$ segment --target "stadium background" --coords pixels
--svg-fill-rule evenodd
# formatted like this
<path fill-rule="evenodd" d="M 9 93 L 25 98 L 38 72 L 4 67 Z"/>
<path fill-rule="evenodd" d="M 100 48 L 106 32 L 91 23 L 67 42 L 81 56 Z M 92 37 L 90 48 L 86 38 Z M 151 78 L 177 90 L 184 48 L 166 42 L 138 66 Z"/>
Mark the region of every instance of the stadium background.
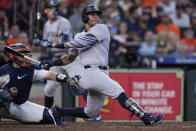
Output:
<path fill-rule="evenodd" d="M 181 104 L 174 109 L 180 111 L 181 117 L 178 119 L 174 118 L 171 122 L 166 121 L 166 122 L 154 128 L 161 130 L 161 128 L 175 130 L 186 129 L 190 130 L 194 129 L 194 122 L 183 122 L 183 124 L 178 124 L 184 121 L 196 121 L 196 90 L 196 72 L 195 68 L 196 60 L 196 0 L 106 0 L 58 0 L 60 6 L 59 7 L 57 13 L 62 16 L 68 18 L 71 22 L 74 34 L 81 31 L 83 28 L 83 24 L 81 18 L 81 11 L 86 4 L 97 4 L 103 12 L 102 21 L 104 23 L 108 26 L 111 35 L 110 58 L 109 65 L 113 76 L 117 71 L 117 80 L 125 76 L 124 72 L 130 75 L 136 73 L 145 73 L 142 80 L 145 81 L 155 70 L 164 74 L 166 73 L 164 71 L 170 70 L 169 74 L 164 77 L 160 81 L 164 84 L 171 73 L 180 74 L 180 84 L 173 83 L 168 87 L 170 90 L 175 89 L 175 93 L 179 95 L 179 98 L 175 99 L 176 102 Z M 48 20 L 43 12 L 45 0 L 0 0 L 0 65 L 6 64 L 7 60 L 6 56 L 3 53 L 3 48 L 4 46 L 20 42 L 29 46 L 32 50 L 33 58 L 38 60 L 49 59 L 51 54 L 43 48 L 37 47 L 32 44 L 33 36 L 35 32 L 42 35 L 43 24 Z M 74 106 L 84 102 L 78 98 L 67 96 L 64 89 L 60 88 L 59 87 L 55 95 L 55 104 L 62 106 Z M 38 82 L 33 84 L 30 101 L 32 101 L 43 105 L 43 89 L 46 82 Z M 105 130 L 110 128 L 113 124 L 102 124 L 92 123 L 93 124 L 85 123 L 81 124 L 76 122 L 77 123 L 69 123 L 67 127 L 63 130 L 73 130 L 73 126 L 80 127 L 84 130 L 87 129 L 91 130 L 98 126 L 98 130 Z M 151 130 L 151 128 L 145 127 L 138 123 L 125 122 L 120 120 L 121 124 L 127 131 L 132 129 L 128 126 L 134 127 L 135 130 Z M 13 125 L 19 129 L 24 127 L 26 130 L 31 126 L 27 125 L 22 125 L 18 126 L 18 123 L 3 121 L 0 129 L 9 130 Z M 75 121 L 75 119 L 70 117 L 66 117 L 65 121 Z M 124 78 L 122 84 L 131 82 L 131 80 Z M 120 128 L 116 121 L 114 130 L 122 129 Z M 131 93 L 133 87 L 128 84 L 127 88 Z M 33 128 L 41 129 L 48 126 L 37 126 Z M 148 81 L 145 82 L 150 82 L 154 81 L 154 77 Z M 52 127 L 59 131 L 64 129 Z M 178 123 L 174 123 L 174 121 L 181 121 Z M 131 121 L 128 116 L 127 121 Z M 164 26 L 168 26 L 168 28 L 163 28 Z M 145 74 L 146 70 L 149 74 Z M 120 119 L 121 116 L 116 117 Z"/>

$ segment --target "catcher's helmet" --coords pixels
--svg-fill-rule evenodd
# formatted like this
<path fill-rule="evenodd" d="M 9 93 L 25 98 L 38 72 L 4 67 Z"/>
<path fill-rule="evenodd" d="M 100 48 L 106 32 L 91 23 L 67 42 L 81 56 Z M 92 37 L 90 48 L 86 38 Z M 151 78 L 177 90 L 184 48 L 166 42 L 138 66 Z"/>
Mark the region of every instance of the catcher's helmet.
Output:
<path fill-rule="evenodd" d="M 45 8 L 58 7 L 59 6 L 56 0 L 48 0 L 45 4 Z"/>
<path fill-rule="evenodd" d="M 24 60 L 18 56 L 11 53 L 9 53 L 9 57 L 11 61 L 17 64 L 22 67 L 27 67 L 31 64 L 28 63 L 31 63 L 26 60 Z M 31 51 L 27 46 L 21 43 L 17 43 L 17 44 L 10 45 L 9 47 L 26 55 L 29 55 Z"/>
<path fill-rule="evenodd" d="M 88 16 L 89 13 L 95 12 L 99 15 L 103 14 L 102 13 L 102 11 L 100 11 L 98 7 L 94 5 L 88 5 L 83 9 L 82 16 L 82 20 L 84 23 L 88 22 L 89 17 Z"/>

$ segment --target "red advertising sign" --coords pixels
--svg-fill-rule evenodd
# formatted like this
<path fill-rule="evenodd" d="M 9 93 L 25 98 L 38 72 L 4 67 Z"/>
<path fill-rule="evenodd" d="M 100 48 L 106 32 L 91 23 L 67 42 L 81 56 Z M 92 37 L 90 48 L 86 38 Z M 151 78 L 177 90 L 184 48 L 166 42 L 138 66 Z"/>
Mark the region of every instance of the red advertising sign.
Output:
<path fill-rule="evenodd" d="M 110 73 L 110 77 L 114 80 L 118 82 L 124 89 L 129 97 L 133 98 L 145 111 L 153 113 L 153 114 L 162 113 L 165 115 L 165 120 L 173 120 L 182 121 L 182 116 L 183 111 L 182 110 L 183 94 L 182 90 L 183 82 L 183 74 L 181 70 L 171 72 L 171 71 L 158 70 L 150 72 L 145 70 L 141 71 L 137 70 L 137 71 L 125 73 Z M 126 120 L 130 119 L 131 113 L 122 108 L 117 101 L 107 97 L 107 98 L 100 112 L 104 120 Z M 80 98 L 79 96 L 79 104 L 80 106 L 85 105 L 85 103 L 81 96 Z M 132 120 L 138 119 L 135 115 L 132 119 L 134 119 Z"/>

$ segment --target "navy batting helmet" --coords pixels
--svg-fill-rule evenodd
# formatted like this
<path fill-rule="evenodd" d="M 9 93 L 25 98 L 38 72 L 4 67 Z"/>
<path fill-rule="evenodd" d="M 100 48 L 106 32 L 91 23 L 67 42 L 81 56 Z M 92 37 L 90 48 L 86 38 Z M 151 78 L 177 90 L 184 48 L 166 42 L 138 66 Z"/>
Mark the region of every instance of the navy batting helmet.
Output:
<path fill-rule="evenodd" d="M 26 55 L 30 55 L 31 50 L 25 45 L 21 43 L 17 43 L 17 44 L 10 45 L 9 47 L 10 47 L 15 50 L 20 52 Z M 25 61 L 18 56 L 11 53 L 9 53 L 9 56 L 10 60 L 22 67 L 28 67 L 29 66 L 29 62 Z"/>
<path fill-rule="evenodd" d="M 58 7 L 58 4 L 56 0 L 48 0 L 45 4 L 45 8 Z"/>
<path fill-rule="evenodd" d="M 102 13 L 102 11 L 100 11 L 98 7 L 94 5 L 87 5 L 83 10 L 82 15 L 82 19 L 84 23 L 88 22 L 89 17 L 88 16 L 89 13 L 93 13 L 94 12 L 98 14 L 99 15 L 103 14 Z"/>

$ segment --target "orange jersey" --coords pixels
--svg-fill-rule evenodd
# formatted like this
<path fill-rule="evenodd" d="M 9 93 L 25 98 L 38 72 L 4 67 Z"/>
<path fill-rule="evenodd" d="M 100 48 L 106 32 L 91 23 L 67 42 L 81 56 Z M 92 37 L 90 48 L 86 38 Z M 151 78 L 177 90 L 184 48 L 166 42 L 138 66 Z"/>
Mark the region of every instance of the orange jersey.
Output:
<path fill-rule="evenodd" d="M 144 8 L 148 6 L 150 6 L 151 10 L 153 10 L 156 6 L 158 3 L 162 2 L 162 0 L 143 0 L 141 7 Z"/>
<path fill-rule="evenodd" d="M 156 27 L 156 30 L 158 33 L 163 31 L 170 32 L 174 32 L 180 39 L 180 29 L 176 26 L 174 24 L 170 23 L 169 26 L 166 27 L 166 25 L 165 27 L 162 23 L 160 24 Z"/>
<path fill-rule="evenodd" d="M 7 45 L 11 45 L 16 43 L 14 39 L 12 38 L 8 38 L 7 41 Z"/>
<path fill-rule="evenodd" d="M 184 38 L 180 40 L 184 42 L 189 46 L 196 46 L 196 38 L 189 40 Z"/>
<path fill-rule="evenodd" d="M 7 41 L 7 45 L 10 45 L 18 43 L 17 41 L 12 38 L 8 38 Z M 30 48 L 31 48 L 31 44 L 28 42 L 24 44 L 29 47 Z"/>

